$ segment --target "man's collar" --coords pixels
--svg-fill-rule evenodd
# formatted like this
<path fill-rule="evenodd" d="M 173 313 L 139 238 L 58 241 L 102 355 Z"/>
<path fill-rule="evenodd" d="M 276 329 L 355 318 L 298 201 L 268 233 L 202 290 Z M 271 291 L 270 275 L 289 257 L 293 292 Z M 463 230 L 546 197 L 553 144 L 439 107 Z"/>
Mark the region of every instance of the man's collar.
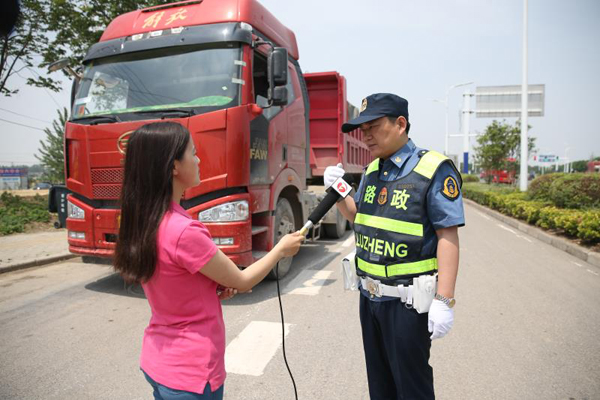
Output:
<path fill-rule="evenodd" d="M 413 154 L 416 148 L 416 147 L 410 138 L 408 142 L 397 151 L 390 157 L 383 162 L 384 163 L 391 161 L 396 167 L 401 168 L 409 157 Z"/>

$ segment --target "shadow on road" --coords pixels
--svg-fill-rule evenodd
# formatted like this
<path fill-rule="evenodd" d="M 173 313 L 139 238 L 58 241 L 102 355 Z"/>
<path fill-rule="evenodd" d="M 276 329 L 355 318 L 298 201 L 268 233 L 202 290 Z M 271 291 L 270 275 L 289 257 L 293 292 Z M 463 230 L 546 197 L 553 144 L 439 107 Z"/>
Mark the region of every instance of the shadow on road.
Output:
<path fill-rule="evenodd" d="M 301 272 L 306 270 L 317 271 L 324 269 L 329 263 L 342 253 L 336 252 L 331 252 L 326 246 L 340 242 L 319 240 L 318 242 L 313 242 L 303 245 L 300 251 L 294 258 L 290 272 L 283 278 L 279 280 L 280 291 L 284 294 L 286 286 L 296 278 Z M 242 293 L 229 300 L 223 302 L 223 306 L 241 306 L 255 304 L 277 297 L 277 281 L 266 279 L 253 288 L 251 293 Z M 321 284 L 325 286 L 334 283 L 333 279 L 327 279 L 321 282 L 315 282 L 312 284 Z"/>
<path fill-rule="evenodd" d="M 334 245 L 340 241 L 324 240 L 320 240 L 317 242 L 311 242 L 303 245 L 298 253 L 294 258 L 290 272 L 283 278 L 279 281 L 281 291 L 284 292 L 286 286 L 304 270 L 313 270 L 318 271 L 323 269 L 333 260 L 342 253 L 337 252 L 333 252 L 328 249 L 328 245 Z M 126 284 L 120 276 L 116 273 L 100 279 L 85 286 L 86 289 L 107 294 L 139 298 L 146 298 L 142 288 L 140 284 Z M 276 281 L 266 279 L 254 287 L 251 293 L 242 293 L 229 300 L 223 301 L 223 306 L 241 306 L 253 304 L 257 304 L 272 298 L 277 297 L 277 288 Z M 332 284 L 334 280 L 328 279 L 318 283 L 324 285 Z"/>
<path fill-rule="evenodd" d="M 146 298 L 142 288 L 140 284 L 126 284 L 122 278 L 116 273 L 111 275 L 90 283 L 85 286 L 86 289 L 98 292 L 123 296 L 139 298 Z"/>

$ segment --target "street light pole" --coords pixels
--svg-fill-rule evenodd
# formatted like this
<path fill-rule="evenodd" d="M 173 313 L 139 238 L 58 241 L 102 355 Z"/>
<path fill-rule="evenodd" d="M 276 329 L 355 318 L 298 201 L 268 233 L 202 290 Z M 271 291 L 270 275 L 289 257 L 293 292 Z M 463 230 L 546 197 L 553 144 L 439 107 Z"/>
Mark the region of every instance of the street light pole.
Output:
<path fill-rule="evenodd" d="M 448 157 L 449 149 L 449 123 L 448 102 L 448 97 L 449 91 L 447 88 L 446 95 L 444 104 L 445 108 L 445 134 L 444 155 Z"/>
<path fill-rule="evenodd" d="M 448 110 L 449 94 L 451 90 L 459 87 L 469 85 L 475 82 L 467 82 L 463 83 L 457 84 L 447 87 L 445 95 L 445 101 L 434 99 L 433 101 L 441 103 L 445 106 L 445 133 L 444 154 L 447 156 L 449 152 L 449 117 Z"/>
<path fill-rule="evenodd" d="M 527 191 L 528 183 L 528 99 L 528 66 L 527 61 L 528 53 L 527 30 L 528 8 L 528 0 L 524 0 L 523 17 L 523 36 L 522 85 L 521 98 L 522 96 L 521 111 L 521 147 L 520 180 L 520 191 Z"/>

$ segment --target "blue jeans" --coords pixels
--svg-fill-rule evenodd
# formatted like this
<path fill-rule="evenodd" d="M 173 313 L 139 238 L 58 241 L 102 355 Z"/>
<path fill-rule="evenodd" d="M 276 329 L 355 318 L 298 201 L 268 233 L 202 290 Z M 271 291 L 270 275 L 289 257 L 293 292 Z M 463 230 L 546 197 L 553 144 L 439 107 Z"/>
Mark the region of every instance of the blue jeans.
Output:
<path fill-rule="evenodd" d="M 214 392 L 211 391 L 210 383 L 207 383 L 203 394 L 201 394 L 169 388 L 156 382 L 142 370 L 146 379 L 153 388 L 154 392 L 153 393 L 155 400 L 175 400 L 173 399 L 182 400 L 223 400 L 224 384 Z"/>

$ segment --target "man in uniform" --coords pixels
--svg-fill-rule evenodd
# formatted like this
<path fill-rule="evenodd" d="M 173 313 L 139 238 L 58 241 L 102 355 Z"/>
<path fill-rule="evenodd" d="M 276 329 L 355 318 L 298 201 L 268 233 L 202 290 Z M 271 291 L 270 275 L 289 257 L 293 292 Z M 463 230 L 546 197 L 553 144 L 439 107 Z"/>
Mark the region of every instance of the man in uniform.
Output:
<path fill-rule="evenodd" d="M 360 279 L 360 317 L 371 400 L 414 399 L 434 399 L 433 372 L 429 362 L 431 340 L 445 336 L 453 325 L 454 292 L 459 260 L 459 244 L 457 228 L 464 225 L 464 213 L 460 188 L 462 184 L 461 177 L 451 160 L 438 152 L 419 149 L 408 137 L 410 127 L 407 100 L 393 94 L 377 93 L 363 99 L 360 115 L 342 126 L 344 133 L 360 127 L 363 133 L 363 139 L 375 160 L 367 167 L 354 198 L 349 196 L 336 204 L 346 218 L 354 224 L 356 240 L 356 269 Z M 437 291 L 429 309 L 418 312 L 413 306 L 417 299 L 415 282 L 419 276 L 437 274 Z M 344 174 L 342 164 L 326 168 L 324 179 L 326 188 Z"/>

